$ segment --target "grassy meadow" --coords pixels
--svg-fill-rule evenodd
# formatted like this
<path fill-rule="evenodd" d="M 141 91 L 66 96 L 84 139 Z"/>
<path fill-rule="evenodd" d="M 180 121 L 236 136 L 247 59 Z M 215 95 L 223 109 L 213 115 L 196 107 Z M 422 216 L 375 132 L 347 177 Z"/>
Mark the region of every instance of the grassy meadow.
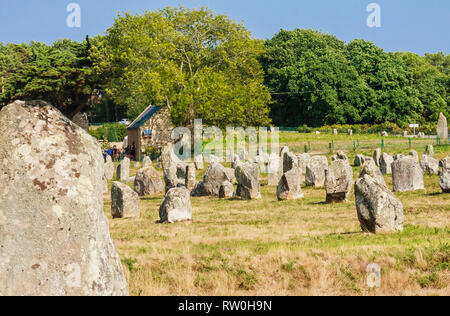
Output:
<path fill-rule="evenodd" d="M 400 233 L 373 235 L 362 232 L 357 218 L 354 195 L 346 204 L 325 204 L 325 189 L 302 187 L 305 198 L 295 201 L 278 202 L 275 188 L 267 185 L 267 175 L 262 175 L 261 182 L 262 199 L 249 201 L 203 197 L 192 197 L 193 221 L 173 224 L 156 224 L 163 195 L 141 197 L 141 219 L 112 220 L 110 214 L 110 195 L 105 193 L 105 212 L 110 220 L 110 230 L 124 267 L 131 295 L 360 295 L 450 295 L 450 196 L 442 193 L 438 183 L 438 176 L 424 175 L 426 190 L 395 194 L 404 205 L 405 217 L 404 231 Z M 381 144 L 381 138 L 373 135 L 338 136 L 291 133 L 282 132 L 280 136 L 280 146 L 287 144 L 292 152 L 304 153 L 304 146 L 311 142 L 311 154 L 331 155 L 328 144 L 334 139 L 334 150 L 345 150 L 352 163 L 355 155 L 361 153 L 369 155 Z M 409 153 L 409 139 L 399 137 L 385 137 L 385 153 Z M 381 266 L 381 288 L 369 289 L 366 284 L 366 268 L 372 262 Z M 434 139 L 413 139 L 412 146 L 421 156 L 427 144 L 436 144 Z M 450 154 L 450 146 L 435 147 L 435 157 L 440 159 Z M 353 151 L 353 140 L 359 140 L 360 147 Z M 392 176 L 385 176 L 388 186 L 392 185 Z M 354 180 L 358 177 L 359 167 L 354 167 Z M 203 178 L 204 170 L 197 173 L 198 181 Z M 132 176 L 137 171 L 132 165 Z"/>

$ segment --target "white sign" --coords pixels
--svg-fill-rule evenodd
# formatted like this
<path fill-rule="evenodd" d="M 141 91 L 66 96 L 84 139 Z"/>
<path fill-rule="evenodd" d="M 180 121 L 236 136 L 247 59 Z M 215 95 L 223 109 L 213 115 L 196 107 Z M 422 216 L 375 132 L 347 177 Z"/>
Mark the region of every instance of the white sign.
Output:
<path fill-rule="evenodd" d="M 418 128 L 419 126 L 419 124 L 410 124 L 410 128 Z"/>

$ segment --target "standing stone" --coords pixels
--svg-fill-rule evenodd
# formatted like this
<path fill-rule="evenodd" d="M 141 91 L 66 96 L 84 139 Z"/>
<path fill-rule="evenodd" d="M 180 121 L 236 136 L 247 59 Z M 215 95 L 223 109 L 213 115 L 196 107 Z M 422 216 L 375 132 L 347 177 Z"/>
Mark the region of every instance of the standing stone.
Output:
<path fill-rule="evenodd" d="M 164 186 L 159 174 L 156 169 L 150 166 L 151 167 L 140 169 L 137 173 L 134 182 L 134 189 L 136 193 L 140 196 L 153 195 L 151 194 L 163 193 L 164 189 Z"/>
<path fill-rule="evenodd" d="M 394 192 L 401 192 L 419 190 L 424 188 L 423 172 L 418 162 L 415 158 L 411 157 L 405 157 L 395 161 L 392 165 L 393 184 Z"/>
<path fill-rule="evenodd" d="M 141 163 L 139 161 L 135 161 L 133 164 L 134 168 L 137 169 L 141 167 Z"/>
<path fill-rule="evenodd" d="M 122 162 L 121 162 L 117 168 L 116 174 L 116 178 L 118 181 L 127 182 L 129 181 L 130 175 L 130 159 L 127 157 L 125 157 Z"/>
<path fill-rule="evenodd" d="M 348 162 L 348 158 L 346 154 L 342 151 L 338 151 L 337 154 L 332 157 L 332 161 L 339 160 L 343 160 L 347 162 Z"/>
<path fill-rule="evenodd" d="M 437 135 L 440 139 L 441 140 L 441 144 L 448 144 L 448 131 L 447 118 L 442 114 L 444 113 L 440 113 L 437 128 Z"/>
<path fill-rule="evenodd" d="M 357 166 L 361 166 L 368 160 L 372 160 L 373 162 L 373 158 L 372 157 L 368 157 L 360 154 L 358 156 L 357 154 L 354 161 L 354 165 Z"/>
<path fill-rule="evenodd" d="M 328 167 L 328 159 L 324 156 L 313 156 L 306 170 L 306 185 L 309 186 L 319 187 L 323 187 L 325 182 L 325 171 Z"/>
<path fill-rule="evenodd" d="M 403 205 L 387 187 L 382 185 L 368 175 L 365 175 L 356 181 L 355 188 L 356 205 L 358 217 L 361 227 L 364 232 L 377 233 L 382 233 L 402 231 L 404 222 Z"/>
<path fill-rule="evenodd" d="M 86 113 L 82 113 L 80 112 L 75 115 L 72 120 L 73 122 L 87 132 L 89 132 L 89 119 L 87 114 Z"/>
<path fill-rule="evenodd" d="M 228 181 L 226 181 L 222 183 L 219 190 L 219 198 L 233 198 L 235 194 L 234 189 L 234 187 L 232 183 Z"/>
<path fill-rule="evenodd" d="M 382 138 L 383 137 L 388 137 L 389 136 L 388 132 L 384 131 L 381 133 Z"/>
<path fill-rule="evenodd" d="M 381 149 L 379 148 L 375 150 L 373 154 L 373 159 L 377 167 L 380 167 L 380 160 L 382 153 Z"/>
<path fill-rule="evenodd" d="M 383 175 L 384 174 L 392 174 L 392 163 L 394 162 L 394 158 L 391 156 L 385 153 L 384 152 L 381 156 L 380 161 L 380 169 Z"/>
<path fill-rule="evenodd" d="M 106 162 L 104 166 L 104 175 L 107 180 L 112 180 L 114 176 L 114 171 L 115 167 L 113 162 L 111 156 L 108 155 L 106 161 Z"/>
<path fill-rule="evenodd" d="M 201 155 L 197 155 L 195 156 L 194 157 L 194 163 L 197 170 L 202 170 L 204 169 L 204 165 L 203 156 Z"/>
<path fill-rule="evenodd" d="M 408 132 L 406 131 L 404 131 L 402 135 L 404 137 L 408 137 Z"/>
<path fill-rule="evenodd" d="M 433 145 L 427 145 L 425 150 L 424 154 L 432 157 L 434 156 L 434 149 Z"/>
<path fill-rule="evenodd" d="M 196 168 L 195 164 L 187 164 L 186 168 L 185 187 L 190 191 L 194 190 L 196 183 Z"/>
<path fill-rule="evenodd" d="M 231 166 L 234 170 L 237 166 L 238 165 L 242 162 L 241 161 L 239 155 L 235 154 L 237 155 L 234 155 L 231 163 Z"/>
<path fill-rule="evenodd" d="M 351 136 L 353 135 L 353 130 L 349 129 L 348 131 L 348 135 Z"/>
<path fill-rule="evenodd" d="M 160 219 L 159 223 L 172 223 L 191 220 L 192 218 L 192 210 L 190 196 L 190 192 L 187 188 L 183 187 L 179 187 L 175 188 L 171 188 L 167 193 L 159 210 Z"/>
<path fill-rule="evenodd" d="M 380 169 L 376 166 L 374 161 L 371 159 L 369 160 L 365 161 L 361 168 L 359 177 L 361 178 L 365 175 L 369 175 L 372 179 L 376 181 L 382 185 L 386 186 L 386 183 L 382 173 L 381 173 Z"/>
<path fill-rule="evenodd" d="M 442 168 L 442 169 L 439 182 L 440 186 L 444 193 L 450 193 L 450 156 L 447 156 L 447 157 L 442 160 L 441 160 L 440 164 Z"/>
<path fill-rule="evenodd" d="M 293 169 L 282 175 L 277 188 L 277 196 L 278 200 L 294 200 L 299 199 L 305 197 L 302 191 L 301 186 L 302 180 L 301 182 L 302 175 L 300 169 Z"/>
<path fill-rule="evenodd" d="M 236 195 L 240 197 L 245 200 L 257 199 L 261 198 L 260 188 L 259 173 L 259 165 L 252 163 L 246 163 L 238 166 L 235 171 L 236 181 L 237 179 L 238 185 Z"/>
<path fill-rule="evenodd" d="M 311 159 L 311 157 L 308 153 L 305 153 L 297 155 L 298 161 L 298 165 L 302 172 L 302 174 L 304 174 L 306 173 L 306 169 Z"/>
<path fill-rule="evenodd" d="M 113 218 L 140 218 L 140 202 L 138 193 L 134 191 L 127 185 L 120 182 L 113 182 L 111 193 L 111 199 L 112 203 L 111 208 L 111 213 Z"/>
<path fill-rule="evenodd" d="M 173 144 L 169 143 L 163 150 L 161 158 L 164 174 L 165 190 L 166 194 L 170 189 L 186 184 L 186 171 L 187 165 L 178 158 L 175 153 Z"/>
<path fill-rule="evenodd" d="M 398 160 L 406 156 L 402 155 L 403 154 L 396 154 L 396 156 L 395 154 L 393 158 L 395 162 L 397 160 Z"/>
<path fill-rule="evenodd" d="M 320 135 L 321 134 L 320 131 L 315 131 L 316 136 L 317 135 Z"/>
<path fill-rule="evenodd" d="M 104 175 L 102 179 L 103 181 L 103 194 L 109 193 L 108 192 L 109 188 L 108 187 L 108 181 Z"/>
<path fill-rule="evenodd" d="M 436 159 L 432 157 L 427 155 L 423 155 L 421 160 L 420 165 L 424 173 L 426 173 L 430 175 L 438 175 L 439 173 L 439 161 Z"/>
<path fill-rule="evenodd" d="M 282 147 L 280 151 L 280 156 L 282 160 L 284 159 L 284 155 L 285 153 L 290 151 L 288 147 L 288 145 L 287 147 L 286 145 Z"/>
<path fill-rule="evenodd" d="M 283 173 L 285 173 L 293 169 L 299 169 L 298 160 L 297 156 L 294 154 L 290 152 L 285 152 L 283 158 Z"/>
<path fill-rule="evenodd" d="M 417 161 L 419 161 L 419 156 L 417 152 L 418 151 L 412 150 L 411 150 L 409 154 L 409 156 L 410 156 L 416 160 Z"/>
<path fill-rule="evenodd" d="M 219 163 L 215 163 L 209 165 L 204 176 L 203 181 L 203 186 L 204 194 L 217 197 L 219 196 L 220 187 L 223 182 L 228 181 L 232 183 L 234 180 L 234 176 L 229 170 Z M 235 171 L 231 169 L 233 172 Z"/>
<path fill-rule="evenodd" d="M 333 129 L 333 135 L 338 135 L 338 130 L 337 129 Z"/>
<path fill-rule="evenodd" d="M 283 168 L 281 159 L 279 158 L 277 154 L 271 154 L 269 158 L 268 169 L 269 172 L 268 177 L 268 185 L 270 186 L 274 186 L 278 185 L 282 175 Z"/>
<path fill-rule="evenodd" d="M 418 134 L 418 138 L 423 138 L 421 139 L 425 138 L 425 133 L 423 132 L 419 132 Z"/>
<path fill-rule="evenodd" d="M 146 156 L 144 156 L 143 161 L 143 168 L 148 168 L 152 165 L 152 161 L 151 161 L 150 157 Z"/>
<path fill-rule="evenodd" d="M 326 203 L 346 202 L 351 192 L 352 187 L 353 183 L 353 169 L 346 160 L 338 159 L 331 163 L 329 167 L 325 171 L 325 179 L 326 199 Z"/>
<path fill-rule="evenodd" d="M 0 110 L 0 296 L 111 296 L 128 294 L 127 286 L 120 260 L 110 236 L 108 222 L 103 209 L 103 190 L 104 160 L 99 143 L 87 133 L 69 120 L 53 107 L 43 101 L 32 101 L 28 102 L 16 101 Z"/>

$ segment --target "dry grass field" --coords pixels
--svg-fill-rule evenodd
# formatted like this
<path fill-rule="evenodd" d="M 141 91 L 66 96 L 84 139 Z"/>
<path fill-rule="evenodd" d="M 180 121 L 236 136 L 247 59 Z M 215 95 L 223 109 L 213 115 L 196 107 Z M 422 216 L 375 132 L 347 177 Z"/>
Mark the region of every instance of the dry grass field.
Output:
<path fill-rule="evenodd" d="M 346 204 L 325 204 L 325 190 L 303 187 L 305 198 L 297 201 L 278 202 L 276 196 L 276 187 L 267 186 L 267 177 L 262 175 L 262 200 L 243 201 L 236 199 L 219 199 L 210 197 L 192 198 L 193 221 L 174 224 L 157 224 L 159 206 L 163 199 L 162 195 L 141 198 L 142 218 L 135 220 L 112 220 L 110 214 L 110 198 L 105 194 L 105 212 L 110 220 L 111 233 L 121 258 L 128 281 L 131 295 L 273 295 L 277 296 L 294 295 L 450 295 L 450 196 L 442 194 L 438 182 L 438 176 L 425 176 L 425 190 L 396 194 L 403 204 L 405 211 L 405 227 L 402 233 L 374 235 L 362 233 L 357 218 L 354 197 Z M 311 135 L 295 133 L 280 133 L 280 145 L 286 144 L 295 152 L 303 152 L 305 144 L 311 141 L 311 152 L 330 155 L 327 148 L 332 135 Z M 380 144 L 380 139 L 374 136 L 340 136 L 334 138 L 335 150 L 345 149 L 352 162 L 356 153 L 371 154 Z M 381 266 L 381 288 L 369 289 L 366 284 L 366 268 L 372 262 Z M 390 137 L 385 139 L 386 153 L 409 153 L 408 139 Z M 412 147 L 422 154 L 426 144 L 434 144 L 435 140 L 414 140 Z M 450 154 L 450 147 L 435 147 L 436 158 L 440 159 Z M 354 153 L 352 142 L 360 137 L 360 148 Z M 388 186 L 392 183 L 391 176 L 385 176 Z M 354 167 L 355 181 L 360 168 Z M 200 181 L 203 172 L 197 175 Z"/>

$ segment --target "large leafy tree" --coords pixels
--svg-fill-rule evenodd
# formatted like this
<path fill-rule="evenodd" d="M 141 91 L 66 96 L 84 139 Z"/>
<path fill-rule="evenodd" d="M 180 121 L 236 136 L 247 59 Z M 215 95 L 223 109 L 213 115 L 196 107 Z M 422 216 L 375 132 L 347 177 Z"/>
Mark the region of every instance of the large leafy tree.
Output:
<path fill-rule="evenodd" d="M 274 97 L 271 116 L 277 124 L 295 126 L 302 124 L 317 126 L 336 123 L 378 123 L 389 121 L 401 124 L 418 119 L 422 112 L 422 105 L 413 86 L 413 74 L 398 56 L 384 52 L 373 44 L 365 41 L 357 40 L 347 45 L 333 36 L 310 30 L 297 29 L 292 31 L 281 31 L 265 43 L 265 54 L 260 58 L 265 74 L 265 82 Z"/>
<path fill-rule="evenodd" d="M 170 8 L 138 15 L 123 14 L 117 17 L 114 24 L 107 32 L 103 40 L 92 49 L 97 72 L 108 78 L 104 87 L 115 102 L 127 105 L 130 118 L 136 117 L 148 104 L 168 106 L 173 124 L 188 126 L 197 118 L 202 118 L 206 124 L 211 124 L 223 127 L 229 124 L 244 125 L 264 125 L 270 122 L 268 118 L 270 95 L 263 84 L 263 72 L 256 58 L 263 52 L 263 42 L 252 38 L 248 30 L 223 15 L 215 15 L 208 9 L 191 10 L 182 7 Z"/>
<path fill-rule="evenodd" d="M 25 100 L 38 99 L 46 100 L 64 112 L 67 116 L 71 117 L 89 107 L 93 102 L 100 79 L 95 74 L 89 56 L 91 45 L 88 37 L 83 43 L 67 40 L 61 40 L 49 45 L 37 42 L 22 45 L 10 44 L 0 46 L 0 77 L 2 88 L 0 98 L 2 107 L 15 99 L 21 99 Z"/>
<path fill-rule="evenodd" d="M 448 72 L 449 59 L 450 55 L 446 58 L 444 54 L 440 53 L 436 54 L 428 54 L 424 57 L 409 52 L 396 54 L 401 57 L 413 74 L 414 86 L 418 93 L 418 96 L 423 106 L 423 110 L 420 123 L 431 122 L 436 122 L 441 111 L 447 116 L 450 114 L 449 108 L 450 96 L 450 75 Z"/>

